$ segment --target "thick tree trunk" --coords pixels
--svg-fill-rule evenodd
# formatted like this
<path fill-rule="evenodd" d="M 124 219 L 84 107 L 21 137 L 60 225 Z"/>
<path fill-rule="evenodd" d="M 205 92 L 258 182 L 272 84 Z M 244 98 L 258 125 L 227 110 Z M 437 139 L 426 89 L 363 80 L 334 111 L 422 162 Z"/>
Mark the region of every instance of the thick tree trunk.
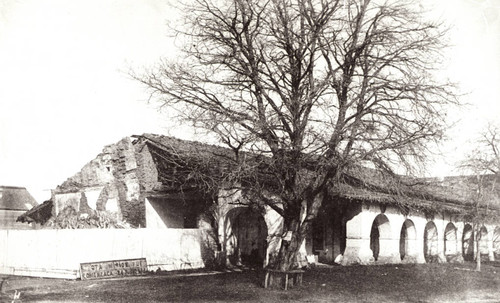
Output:
<path fill-rule="evenodd" d="M 285 271 L 301 267 L 298 259 L 300 248 L 307 235 L 307 231 L 311 221 L 315 218 L 322 203 L 323 199 L 323 194 L 321 193 L 315 196 L 309 203 L 303 202 L 303 212 L 299 210 L 284 215 L 284 232 L 279 252 L 275 264 L 271 264 L 272 268 Z"/>
<path fill-rule="evenodd" d="M 282 240 L 280 248 L 275 264 L 271 264 L 272 268 L 280 270 L 285 271 L 296 269 L 300 266 L 299 265 L 297 257 L 299 254 L 300 247 L 305 239 L 304 225 L 299 223 L 299 218 L 295 219 L 294 217 L 290 222 L 286 222 L 286 231 Z"/>
<path fill-rule="evenodd" d="M 270 268 L 285 271 L 301 268 L 301 265 L 298 259 L 300 248 L 306 238 L 308 229 L 311 221 L 316 217 L 324 197 L 324 192 L 319 192 L 308 200 L 303 200 L 302 202 L 294 201 L 296 203 L 288 203 L 289 208 L 284 211 L 283 220 L 284 218 L 283 231 L 283 236 L 278 254 L 273 262 L 269 266 Z"/>

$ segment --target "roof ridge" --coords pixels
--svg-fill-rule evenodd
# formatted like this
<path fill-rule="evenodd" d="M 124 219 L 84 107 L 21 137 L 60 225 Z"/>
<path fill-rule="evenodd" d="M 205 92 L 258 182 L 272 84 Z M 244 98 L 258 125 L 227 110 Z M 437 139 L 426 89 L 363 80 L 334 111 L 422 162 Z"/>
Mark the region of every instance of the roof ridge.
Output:
<path fill-rule="evenodd" d="M 15 189 L 26 189 L 26 187 L 14 186 L 8 186 L 0 185 L 0 188 Z"/>

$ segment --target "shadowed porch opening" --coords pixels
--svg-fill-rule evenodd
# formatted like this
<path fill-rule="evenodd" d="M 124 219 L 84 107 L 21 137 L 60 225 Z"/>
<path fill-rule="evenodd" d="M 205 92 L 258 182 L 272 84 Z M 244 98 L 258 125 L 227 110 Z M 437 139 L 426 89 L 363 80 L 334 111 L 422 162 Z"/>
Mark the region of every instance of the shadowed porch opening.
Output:
<path fill-rule="evenodd" d="M 416 235 L 416 230 L 414 224 L 411 220 L 407 219 L 403 224 L 401 229 L 400 236 L 400 243 L 399 247 L 400 257 L 402 261 L 415 261 L 410 258 L 415 258 L 417 253 L 416 248 L 416 244 L 415 242 L 417 238 Z"/>
<path fill-rule="evenodd" d="M 424 257 L 427 263 L 433 263 L 438 262 L 438 235 L 437 228 L 433 221 L 431 221 L 426 224 L 424 232 Z"/>
<path fill-rule="evenodd" d="M 449 261 L 455 257 L 457 253 L 457 230 L 454 224 L 450 222 L 446 225 L 444 239 L 444 250 L 447 261 Z"/>
<path fill-rule="evenodd" d="M 387 217 L 383 214 L 379 214 L 374 220 L 372 226 L 370 236 L 370 249 L 372 250 L 374 259 L 376 261 L 378 261 L 381 249 L 383 250 L 384 241 L 390 240 L 391 236 L 391 232 L 390 223 Z"/>
<path fill-rule="evenodd" d="M 249 207 L 239 207 L 229 211 L 227 218 L 229 224 L 226 224 L 226 228 L 230 225 L 231 232 L 229 235 L 229 243 L 230 249 L 228 252 L 228 256 L 232 265 L 243 265 L 251 267 L 262 267 L 266 256 L 268 229 L 263 216 L 255 210 Z"/>
<path fill-rule="evenodd" d="M 465 261 L 473 261 L 474 259 L 474 238 L 472 226 L 469 224 L 465 224 L 462 239 L 462 245 L 463 257 Z"/>

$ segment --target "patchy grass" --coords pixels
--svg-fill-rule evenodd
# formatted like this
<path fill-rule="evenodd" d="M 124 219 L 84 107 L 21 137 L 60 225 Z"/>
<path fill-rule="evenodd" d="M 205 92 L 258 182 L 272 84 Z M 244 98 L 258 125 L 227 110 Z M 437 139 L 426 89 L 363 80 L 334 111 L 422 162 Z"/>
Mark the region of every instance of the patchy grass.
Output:
<path fill-rule="evenodd" d="M 16 290 L 21 291 L 21 302 L 500 302 L 500 263 L 484 264 L 482 272 L 475 272 L 473 263 L 465 264 L 440 264 L 332 267 L 328 268 L 314 268 L 305 272 L 303 286 L 286 291 L 278 289 L 266 289 L 262 288 L 263 272 L 256 271 L 234 272 L 196 276 L 181 276 L 169 274 L 132 278 L 80 281 L 71 281 L 48 279 L 20 278 L 12 277 L 5 292 L 12 293 Z"/>

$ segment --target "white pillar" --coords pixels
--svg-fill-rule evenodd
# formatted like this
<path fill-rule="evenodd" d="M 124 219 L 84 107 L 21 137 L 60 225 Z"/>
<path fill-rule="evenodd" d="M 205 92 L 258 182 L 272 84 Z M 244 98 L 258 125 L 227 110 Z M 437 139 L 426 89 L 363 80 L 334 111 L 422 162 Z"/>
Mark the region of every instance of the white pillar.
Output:
<path fill-rule="evenodd" d="M 454 262 L 462 263 L 464 262 L 463 255 L 463 241 L 462 243 L 463 237 L 463 231 L 465 224 L 462 222 L 455 222 L 455 225 L 457 233 L 457 239 L 456 243 L 457 247 L 456 246 L 457 256 Z"/>
<path fill-rule="evenodd" d="M 489 261 L 495 261 L 494 251 L 494 247 L 493 243 L 495 228 L 494 226 L 487 226 L 488 234 L 487 233 L 488 243 L 488 253 Z"/>
<path fill-rule="evenodd" d="M 419 213 L 416 214 L 409 217 L 413 222 L 415 226 L 416 232 L 415 250 L 416 252 L 416 263 L 426 263 L 424 255 L 424 234 L 425 228 L 427 221 L 423 214 Z"/>
<path fill-rule="evenodd" d="M 379 257 L 376 263 L 401 263 L 400 246 L 400 237 L 401 231 L 405 218 L 400 214 L 398 210 L 392 207 L 387 207 L 386 211 L 384 214 L 389 221 L 390 227 L 390 233 L 389 237 L 384 239 L 382 233 L 380 240 L 380 248 Z"/>
<path fill-rule="evenodd" d="M 379 244 L 380 248 L 377 263 L 384 264 L 401 263 L 401 260 L 399 252 L 399 238 L 389 237 L 391 238 L 385 238 L 381 237 L 379 240 Z"/>
<path fill-rule="evenodd" d="M 441 263 L 446 263 L 445 250 L 444 244 L 445 240 L 445 235 L 446 223 L 447 223 L 443 218 L 436 215 L 435 219 L 432 221 L 435 223 L 437 230 L 437 239 L 438 243 L 437 247 L 438 251 L 437 252 L 438 262 Z"/>
<path fill-rule="evenodd" d="M 369 207 L 363 203 L 361 208 L 361 212 L 348 221 L 346 225 L 346 248 L 341 263 L 342 265 L 359 264 L 369 264 L 374 262 L 373 252 L 370 248 L 370 237 L 371 227 L 377 214 L 373 211 L 371 211 Z"/>

